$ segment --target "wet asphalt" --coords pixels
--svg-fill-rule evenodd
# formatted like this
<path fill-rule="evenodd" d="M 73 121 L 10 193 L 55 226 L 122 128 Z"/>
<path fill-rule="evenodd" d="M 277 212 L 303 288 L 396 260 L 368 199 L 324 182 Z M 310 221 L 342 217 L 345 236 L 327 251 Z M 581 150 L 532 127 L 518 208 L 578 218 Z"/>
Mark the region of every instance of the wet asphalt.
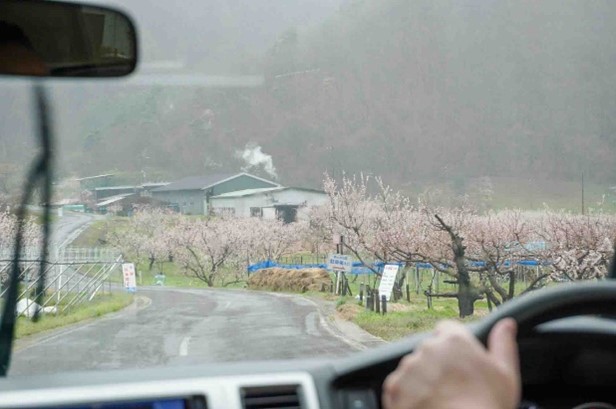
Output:
<path fill-rule="evenodd" d="M 304 297 L 238 290 L 202 289 L 175 289 L 159 287 L 138 290 L 136 302 L 123 311 L 88 322 L 26 339 L 17 342 L 9 375 L 22 375 L 78 371 L 200 364 L 220 362 L 319 357 L 341 357 L 357 350 L 328 327 L 318 306 Z"/>

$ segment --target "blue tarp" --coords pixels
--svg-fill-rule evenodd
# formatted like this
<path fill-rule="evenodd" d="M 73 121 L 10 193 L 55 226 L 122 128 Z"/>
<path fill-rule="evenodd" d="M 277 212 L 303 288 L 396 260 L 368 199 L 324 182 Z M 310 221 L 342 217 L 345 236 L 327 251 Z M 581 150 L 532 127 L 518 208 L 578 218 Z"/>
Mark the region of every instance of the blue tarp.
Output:
<path fill-rule="evenodd" d="M 326 269 L 328 268 L 327 264 L 318 263 L 312 264 L 281 264 L 271 260 L 265 260 L 248 266 L 247 271 L 251 273 L 262 269 L 276 267 L 290 269 L 319 268 Z M 354 261 L 352 264 L 352 270 L 351 274 L 355 275 L 368 274 L 372 274 L 374 270 L 358 261 Z M 523 260 L 515 261 L 515 265 L 528 266 L 550 265 L 550 261 Z M 382 272 L 383 266 L 386 264 L 395 264 L 404 267 L 404 263 L 397 262 L 387 263 L 380 261 L 378 261 L 371 265 L 371 267 L 378 272 Z M 423 269 L 432 269 L 432 265 L 429 263 L 413 263 L 413 266 Z M 486 262 L 480 261 L 470 262 L 471 267 L 482 267 L 486 265 Z M 510 267 L 512 263 L 509 261 L 505 261 L 502 265 L 506 267 Z M 441 266 L 444 268 L 447 266 L 443 265 Z"/>
<path fill-rule="evenodd" d="M 419 263 L 414 263 L 415 266 L 422 269 L 431 269 L 432 267 L 433 266 L 429 263 L 417 262 Z"/>
<path fill-rule="evenodd" d="M 278 264 L 270 260 L 267 260 L 259 262 L 248 266 L 247 269 L 248 272 L 253 272 L 257 271 L 261 269 L 269 268 L 278 266 L 276 265 Z"/>
<path fill-rule="evenodd" d="M 328 265 L 324 264 L 283 264 L 270 260 L 265 260 L 248 266 L 247 271 L 249 272 L 253 272 L 257 271 L 261 269 L 277 267 L 280 268 L 292 269 L 315 268 L 322 268 L 326 269 Z"/>
<path fill-rule="evenodd" d="M 280 268 L 293 269 L 316 268 L 328 269 L 327 264 L 283 264 L 270 260 L 265 260 L 248 266 L 247 271 L 250 273 L 257 271 L 261 269 L 277 267 Z M 360 262 L 357 261 L 352 263 L 352 270 L 351 274 L 355 275 L 364 274 L 372 274 L 373 272 L 371 269 Z M 381 271 L 384 263 L 380 262 L 372 267 L 378 271 Z"/>

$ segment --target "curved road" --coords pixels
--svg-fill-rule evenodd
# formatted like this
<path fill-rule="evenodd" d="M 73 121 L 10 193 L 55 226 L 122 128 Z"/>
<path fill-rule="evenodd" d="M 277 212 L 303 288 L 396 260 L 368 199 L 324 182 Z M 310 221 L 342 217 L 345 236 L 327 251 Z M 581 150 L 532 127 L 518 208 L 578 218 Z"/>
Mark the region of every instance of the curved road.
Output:
<path fill-rule="evenodd" d="M 70 244 L 79 234 L 88 225 L 93 221 L 102 217 L 100 216 L 90 214 L 66 211 L 63 216 L 58 218 L 53 222 L 52 227 L 51 242 L 53 246 L 64 246 Z"/>
<path fill-rule="evenodd" d="M 227 361 L 339 356 L 351 353 L 358 347 L 345 341 L 325 324 L 323 316 L 316 304 L 304 297 L 238 290 L 190 289 L 159 288 L 140 289 L 137 302 L 122 312 L 42 336 L 18 342 L 13 358 L 10 375 L 25 375 L 64 371 L 147 367 L 159 365 L 179 365 Z"/>

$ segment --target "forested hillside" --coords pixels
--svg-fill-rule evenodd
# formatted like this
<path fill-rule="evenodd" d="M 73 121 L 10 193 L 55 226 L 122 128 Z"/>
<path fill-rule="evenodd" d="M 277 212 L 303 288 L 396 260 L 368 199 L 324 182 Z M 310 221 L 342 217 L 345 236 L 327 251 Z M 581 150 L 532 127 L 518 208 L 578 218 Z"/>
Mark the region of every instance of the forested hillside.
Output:
<path fill-rule="evenodd" d="M 199 25 L 193 20 L 158 42 L 161 33 L 145 32 L 143 38 L 146 57 L 187 39 L 188 43 L 172 55 L 188 54 L 188 68 L 207 75 L 263 75 L 261 87 L 86 86 L 56 88 L 53 95 L 71 112 L 61 148 L 66 159 L 62 164 L 62 174 L 91 174 L 113 170 L 150 179 L 168 179 L 183 175 L 236 170 L 243 164 L 236 154 L 250 141 L 271 155 L 283 183 L 319 185 L 325 171 L 334 174 L 364 172 L 384 176 L 388 182 L 401 187 L 450 180 L 464 186 L 464 181 L 481 177 L 577 181 L 583 172 L 587 181 L 607 186 L 616 181 L 616 5 L 610 1 L 504 1 L 360 0 L 331 2 L 308 22 L 297 18 L 289 25 L 278 20 L 274 34 L 263 11 L 247 9 L 244 21 L 221 20 L 210 32 L 201 30 L 201 43 L 188 30 Z M 269 34 L 256 39 L 260 24 L 269 27 Z"/>

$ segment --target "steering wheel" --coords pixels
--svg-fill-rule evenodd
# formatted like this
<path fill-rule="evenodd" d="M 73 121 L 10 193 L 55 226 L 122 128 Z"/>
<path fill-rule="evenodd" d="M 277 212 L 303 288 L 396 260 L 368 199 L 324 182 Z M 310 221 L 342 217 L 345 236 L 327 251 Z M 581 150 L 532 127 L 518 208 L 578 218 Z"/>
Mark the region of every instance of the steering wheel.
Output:
<path fill-rule="evenodd" d="M 607 280 L 596 282 L 563 284 L 555 287 L 532 292 L 507 302 L 479 323 L 474 332 L 478 339 L 486 345 L 491 328 L 500 320 L 509 317 L 515 319 L 518 325 L 518 338 L 530 334 L 537 325 L 561 318 L 589 314 L 599 314 L 614 315 L 616 311 L 616 281 Z"/>

